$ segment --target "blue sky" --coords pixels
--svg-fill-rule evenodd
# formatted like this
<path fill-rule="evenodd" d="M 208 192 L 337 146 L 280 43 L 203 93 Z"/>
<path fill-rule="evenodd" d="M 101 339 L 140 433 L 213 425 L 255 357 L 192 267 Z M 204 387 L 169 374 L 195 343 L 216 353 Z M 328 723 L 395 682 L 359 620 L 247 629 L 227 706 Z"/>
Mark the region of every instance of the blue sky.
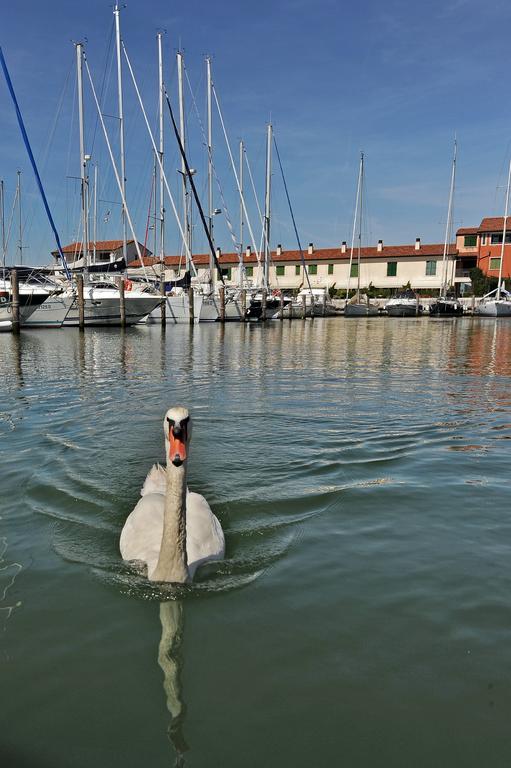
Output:
<path fill-rule="evenodd" d="M 303 245 L 333 246 L 350 237 L 360 149 L 366 154 L 366 196 L 365 244 L 413 242 L 417 235 L 427 242 L 442 242 L 446 216 L 453 135 L 458 132 L 459 156 L 454 218 L 456 226 L 477 225 L 483 216 L 502 214 L 506 167 L 511 149 L 511 103 L 505 88 L 511 57 L 509 46 L 510 4 L 461 0 L 418 4 L 401 1 L 342 3 L 331 0 L 281 0 L 171 3 L 158 0 L 132 0 L 122 12 L 122 34 L 144 95 L 151 122 L 155 123 L 157 98 L 155 31 L 165 28 L 166 85 L 176 104 L 176 48 L 183 48 L 190 83 L 203 119 L 205 103 L 204 54 L 211 53 L 216 86 L 233 146 L 243 137 L 261 201 L 264 187 L 264 149 L 266 122 L 273 121 Z M 1 0 L 0 39 L 63 242 L 75 239 L 79 224 L 78 184 L 72 177 L 79 173 L 73 40 L 85 39 L 88 58 L 97 88 L 106 77 L 104 113 L 116 115 L 115 70 L 109 73 L 112 7 L 104 0 L 11 4 Z M 45 263 L 54 242 L 39 200 L 4 81 L 0 83 L 0 177 L 6 181 L 6 214 L 9 219 L 18 168 L 23 172 L 25 262 Z M 150 144 L 125 71 L 125 92 L 128 200 L 140 240 L 144 241 L 150 197 L 152 165 Z M 99 238 L 120 237 L 119 198 L 90 95 L 86 89 L 87 148 L 98 165 L 100 177 Z M 277 164 L 274 165 L 272 243 L 296 247 Z M 238 202 L 217 120 L 215 128 L 215 162 L 230 214 L 238 230 Z M 200 190 L 204 190 L 206 166 L 200 131 L 188 91 L 187 102 L 190 161 Z M 167 172 L 172 188 L 178 195 L 177 150 L 167 121 Z M 168 204 L 167 253 L 180 251 L 177 229 Z M 216 218 L 216 239 L 224 251 L 232 248 L 223 216 Z M 205 251 L 205 239 L 195 226 L 195 250 Z M 259 232 L 254 203 L 248 198 L 254 229 Z M 114 139 L 117 123 L 111 116 L 106 122 Z M 14 259 L 17 234 L 13 232 L 9 254 Z"/>

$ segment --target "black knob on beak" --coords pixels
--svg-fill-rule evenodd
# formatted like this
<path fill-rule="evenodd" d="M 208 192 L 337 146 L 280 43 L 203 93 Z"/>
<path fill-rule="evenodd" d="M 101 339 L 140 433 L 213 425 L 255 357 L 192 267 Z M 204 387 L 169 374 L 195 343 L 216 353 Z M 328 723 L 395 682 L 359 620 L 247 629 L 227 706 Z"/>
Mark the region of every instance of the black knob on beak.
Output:
<path fill-rule="evenodd" d="M 181 424 L 174 424 L 172 433 L 175 438 L 180 439 L 182 438 L 183 434 L 183 430 Z"/>

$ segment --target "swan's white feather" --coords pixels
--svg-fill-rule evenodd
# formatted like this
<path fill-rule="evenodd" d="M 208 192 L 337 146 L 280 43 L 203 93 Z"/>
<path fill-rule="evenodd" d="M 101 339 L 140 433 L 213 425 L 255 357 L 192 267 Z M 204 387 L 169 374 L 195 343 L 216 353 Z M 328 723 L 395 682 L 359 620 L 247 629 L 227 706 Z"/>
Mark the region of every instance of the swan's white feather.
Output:
<path fill-rule="evenodd" d="M 157 565 L 162 541 L 165 498 L 165 469 L 159 465 L 154 465 L 148 474 L 141 492 L 142 497 L 128 517 L 122 531 L 120 539 L 120 552 L 125 561 L 141 561 L 147 565 L 148 576 L 151 576 Z M 208 561 L 222 559 L 225 551 L 224 535 L 220 524 L 204 497 L 196 493 L 187 491 L 186 508 L 186 544 L 189 575 L 192 579 L 196 570 L 202 564 Z M 163 476 L 163 490 L 161 483 Z"/>
<path fill-rule="evenodd" d="M 150 468 L 139 495 L 143 496 L 150 493 L 159 493 L 164 495 L 166 491 L 166 468 L 157 463 Z"/>

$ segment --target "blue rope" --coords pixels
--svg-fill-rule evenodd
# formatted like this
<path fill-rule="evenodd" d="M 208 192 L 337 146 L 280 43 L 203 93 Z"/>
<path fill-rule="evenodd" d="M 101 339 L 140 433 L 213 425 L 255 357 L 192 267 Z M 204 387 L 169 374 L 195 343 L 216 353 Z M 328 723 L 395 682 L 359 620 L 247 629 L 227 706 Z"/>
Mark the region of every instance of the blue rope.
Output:
<path fill-rule="evenodd" d="M 0 61 L 9 91 L 16 111 L 17 119 L 35 176 L 36 180 L 51 227 L 55 236 L 57 246 L 60 258 L 67 278 L 71 280 L 71 274 L 61 246 L 60 239 L 49 207 L 35 160 L 32 151 L 19 106 L 16 97 L 1 46 L 0 47 Z"/>

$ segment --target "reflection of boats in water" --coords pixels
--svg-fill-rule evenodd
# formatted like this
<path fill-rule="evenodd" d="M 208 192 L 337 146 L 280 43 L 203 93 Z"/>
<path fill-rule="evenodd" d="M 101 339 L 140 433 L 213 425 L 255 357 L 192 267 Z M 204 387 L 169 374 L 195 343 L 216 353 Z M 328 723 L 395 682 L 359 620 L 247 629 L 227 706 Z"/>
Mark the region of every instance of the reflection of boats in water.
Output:
<path fill-rule="evenodd" d="M 182 663 L 181 650 L 183 635 L 183 604 L 175 599 L 161 603 L 159 612 L 162 631 L 158 651 L 158 663 L 163 673 L 164 679 L 163 686 L 166 698 L 167 708 L 172 717 L 168 730 L 168 735 L 176 753 L 175 766 L 184 766 L 184 754 L 189 748 L 185 740 L 183 729 L 186 711 L 182 695 L 181 670 Z"/>

